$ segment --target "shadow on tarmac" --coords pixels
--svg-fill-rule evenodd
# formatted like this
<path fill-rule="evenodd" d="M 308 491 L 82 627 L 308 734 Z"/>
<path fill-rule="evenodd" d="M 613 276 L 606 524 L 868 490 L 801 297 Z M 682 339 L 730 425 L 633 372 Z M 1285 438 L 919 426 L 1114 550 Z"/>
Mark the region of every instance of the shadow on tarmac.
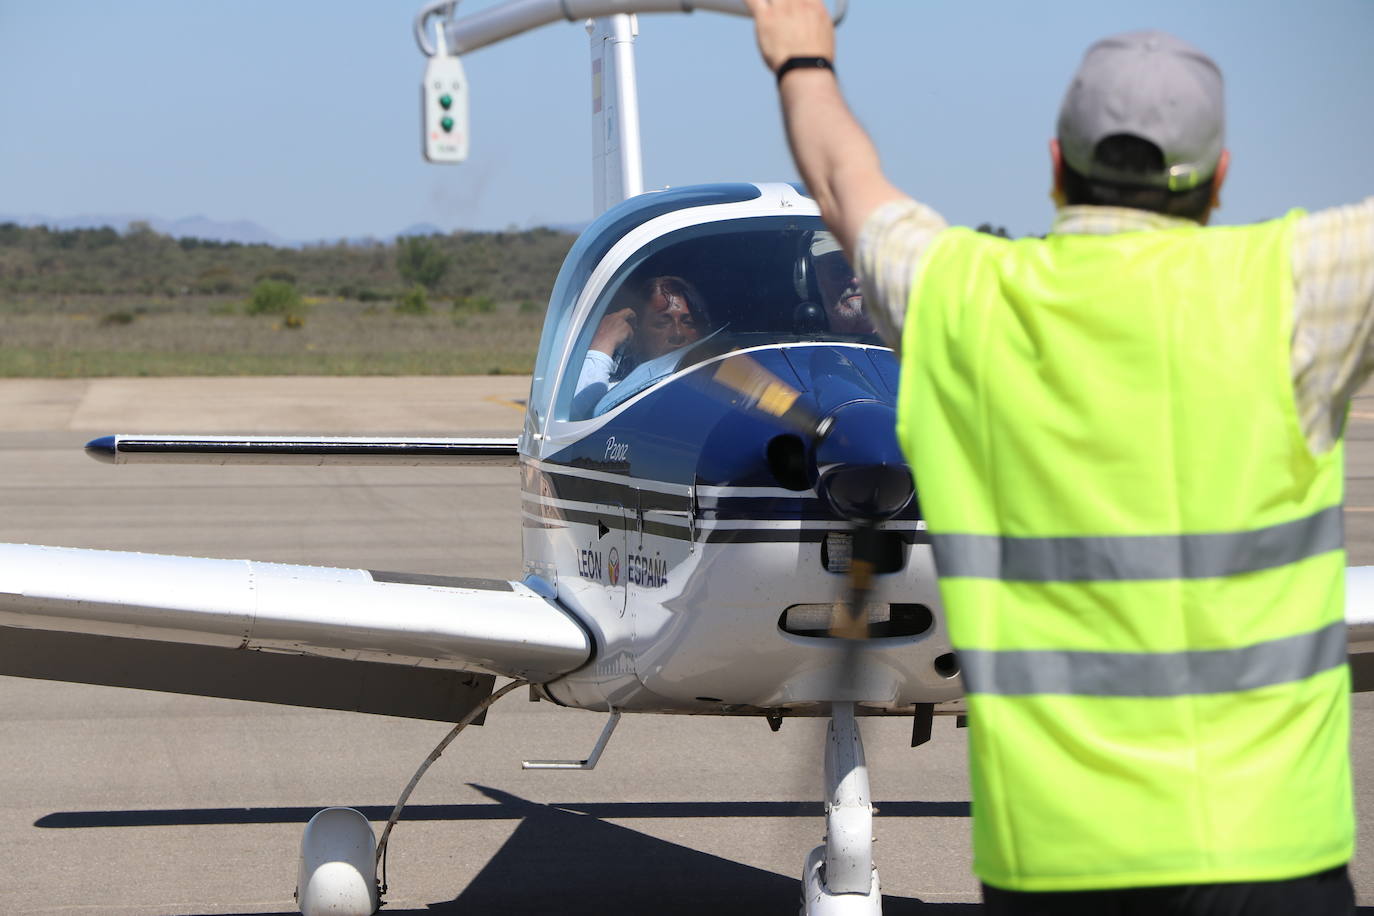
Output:
<path fill-rule="evenodd" d="M 563 916 L 601 916 L 609 912 L 663 916 L 757 916 L 795 914 L 799 906 L 799 883 L 796 879 L 671 843 L 604 820 L 625 818 L 822 817 L 819 802 L 628 802 L 539 804 L 499 790 L 472 785 L 496 804 L 407 806 L 402 821 L 520 819 L 519 826 L 457 898 L 416 909 L 382 908 L 382 916 L 425 916 L 448 913 L 478 913 L 500 916 L 553 913 Z M 55 812 L 38 819 L 34 826 L 53 829 L 307 822 L 320 807 L 277 807 Z M 976 916 L 982 906 L 972 903 L 928 903 L 915 898 L 884 896 L 884 916 Z M 968 817 L 970 808 L 965 802 L 879 802 L 878 817 Z M 371 821 L 383 821 L 390 815 L 390 806 L 357 806 Z M 1356 916 L 1374 916 L 1374 905 L 1355 908 Z"/>
<path fill-rule="evenodd" d="M 502 800 L 500 804 L 408 805 L 400 821 L 506 820 L 531 816 L 538 808 L 608 819 L 649 818 L 776 817 L 823 817 L 823 810 L 820 802 L 675 802 L 533 803 L 480 786 L 473 786 L 491 798 Z M 54 812 L 37 819 L 32 826 L 49 829 L 290 823 L 305 823 L 324 806 L 102 810 Z M 970 813 L 968 802 L 936 802 L 877 801 L 877 817 L 968 817 Z M 391 805 L 359 805 L 354 807 L 372 821 L 385 821 L 393 810 Z"/>
<path fill-rule="evenodd" d="M 383 908 L 382 913 L 397 916 L 449 913 L 480 913 L 494 916 L 554 913 L 564 916 L 603 916 L 608 912 L 665 916 L 766 916 L 770 914 L 793 916 L 799 908 L 800 881 L 646 835 L 601 818 L 822 817 L 821 805 L 810 802 L 598 803 L 540 804 L 488 787 L 473 785 L 496 804 L 408 806 L 403 820 L 518 819 L 522 822 L 457 898 L 418 909 Z M 319 807 L 56 812 L 38 819 L 35 827 L 68 828 L 295 822 L 306 823 Z M 981 908 L 975 903 L 926 903 L 915 898 L 884 897 L 885 916 L 971 916 Z M 968 804 L 959 802 L 880 802 L 879 817 L 968 817 Z M 371 820 L 385 820 L 390 807 L 366 806 L 358 808 Z"/>
<path fill-rule="evenodd" d="M 523 818 L 517 830 L 456 899 L 412 913 L 475 912 L 497 914 L 557 913 L 561 916 L 589 916 L 608 913 L 651 913 L 671 916 L 710 913 L 714 916 L 744 916 L 748 914 L 796 914 L 799 904 L 800 884 L 796 879 L 738 863 L 646 835 L 574 810 L 535 804 L 492 788 L 474 787 Z M 918 900 L 890 897 L 883 902 L 886 914 L 971 913 L 979 908 L 971 904 L 925 904 Z M 787 816 L 820 816 L 818 805 L 787 805 Z"/>

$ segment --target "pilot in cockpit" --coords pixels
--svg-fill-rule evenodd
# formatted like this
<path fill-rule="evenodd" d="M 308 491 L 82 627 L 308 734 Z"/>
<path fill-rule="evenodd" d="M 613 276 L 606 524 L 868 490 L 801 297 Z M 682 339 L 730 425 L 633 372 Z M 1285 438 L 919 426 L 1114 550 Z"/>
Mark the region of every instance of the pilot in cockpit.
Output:
<path fill-rule="evenodd" d="M 608 407 L 597 407 L 609 391 L 634 370 L 701 339 L 710 329 L 710 319 L 705 300 L 691 283 L 677 276 L 654 276 L 639 287 L 632 306 L 609 312 L 598 325 L 585 358 L 574 396 L 572 416 L 581 419 L 603 411 Z"/>
<path fill-rule="evenodd" d="M 827 231 L 817 231 L 812 236 L 809 248 L 810 260 L 828 322 L 829 330 L 838 334 L 872 334 L 876 331 L 864 308 L 863 292 L 855 272 L 832 234 Z"/>

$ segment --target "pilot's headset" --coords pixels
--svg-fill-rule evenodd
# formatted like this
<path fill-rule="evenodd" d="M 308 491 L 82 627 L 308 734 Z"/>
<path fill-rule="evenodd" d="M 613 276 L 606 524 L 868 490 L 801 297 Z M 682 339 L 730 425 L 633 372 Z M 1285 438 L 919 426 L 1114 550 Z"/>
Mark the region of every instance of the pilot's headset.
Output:
<path fill-rule="evenodd" d="M 824 230 L 817 230 L 800 235 L 793 264 L 793 289 L 800 301 L 793 311 L 793 330 L 799 333 L 823 332 L 829 329 L 828 317 L 823 307 L 819 305 L 820 291 L 814 268 L 814 260 L 820 256 L 841 250 L 832 233 Z"/>

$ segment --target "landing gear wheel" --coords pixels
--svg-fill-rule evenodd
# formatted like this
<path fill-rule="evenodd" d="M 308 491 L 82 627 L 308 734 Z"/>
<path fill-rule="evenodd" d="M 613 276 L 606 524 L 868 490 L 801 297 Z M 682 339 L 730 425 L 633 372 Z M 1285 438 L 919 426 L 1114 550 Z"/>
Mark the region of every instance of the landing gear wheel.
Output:
<path fill-rule="evenodd" d="M 302 840 L 296 894 L 299 909 L 303 916 L 371 916 L 380 906 L 376 876 L 376 844 L 371 825 L 362 813 L 352 808 L 334 807 L 319 811 L 308 823 Z"/>
<path fill-rule="evenodd" d="M 824 872 L 826 845 L 814 848 L 807 859 L 804 871 L 802 891 L 802 916 L 882 916 L 881 895 L 877 870 L 873 868 L 870 888 L 867 894 L 856 894 L 852 893 L 836 894 L 829 891 L 825 885 Z"/>

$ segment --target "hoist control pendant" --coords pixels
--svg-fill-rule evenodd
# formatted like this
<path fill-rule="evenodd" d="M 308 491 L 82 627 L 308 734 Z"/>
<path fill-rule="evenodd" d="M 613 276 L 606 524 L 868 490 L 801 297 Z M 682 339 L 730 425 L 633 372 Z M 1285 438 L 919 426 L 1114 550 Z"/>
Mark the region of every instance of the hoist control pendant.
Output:
<path fill-rule="evenodd" d="M 376 878 L 376 842 L 370 823 L 361 812 L 346 806 L 321 809 L 308 823 L 302 840 L 296 894 L 300 912 L 305 916 L 371 916 L 380 906 Z"/>

